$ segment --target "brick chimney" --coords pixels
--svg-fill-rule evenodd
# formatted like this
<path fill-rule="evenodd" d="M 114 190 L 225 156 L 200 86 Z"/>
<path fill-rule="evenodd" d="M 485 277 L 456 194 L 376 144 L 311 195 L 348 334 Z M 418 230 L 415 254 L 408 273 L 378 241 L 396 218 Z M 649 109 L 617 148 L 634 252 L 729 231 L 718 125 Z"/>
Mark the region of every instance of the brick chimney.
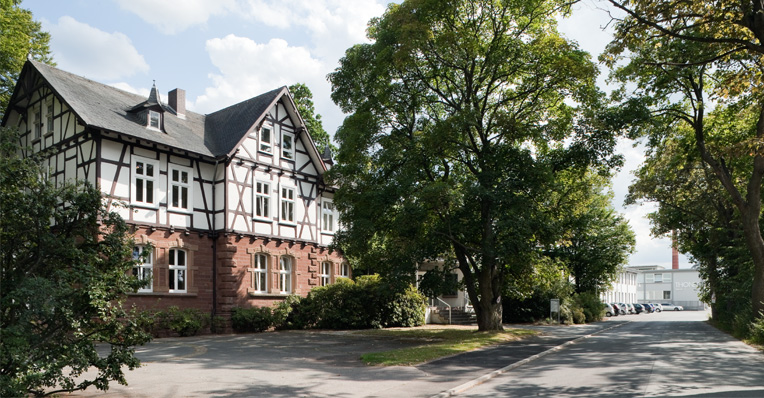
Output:
<path fill-rule="evenodd" d="M 176 113 L 177 117 L 185 120 L 186 103 L 185 94 L 185 90 L 177 88 L 168 93 L 168 104 Z"/>
<path fill-rule="evenodd" d="M 679 269 L 679 253 L 677 247 L 676 231 L 673 231 L 672 236 L 672 269 Z"/>

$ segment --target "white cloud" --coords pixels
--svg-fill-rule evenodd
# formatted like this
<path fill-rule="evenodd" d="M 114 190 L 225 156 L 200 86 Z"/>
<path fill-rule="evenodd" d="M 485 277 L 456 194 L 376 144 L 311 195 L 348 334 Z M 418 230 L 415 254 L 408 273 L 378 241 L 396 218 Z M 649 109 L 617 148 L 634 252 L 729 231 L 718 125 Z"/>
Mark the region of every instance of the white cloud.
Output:
<path fill-rule="evenodd" d="M 60 17 L 57 24 L 53 24 L 43 21 L 44 29 L 51 33 L 51 49 L 58 67 L 64 70 L 96 80 L 112 80 L 131 76 L 137 73 L 145 73 L 149 71 L 149 67 L 144 58 L 136 49 L 129 38 L 121 32 L 108 33 L 76 20 L 68 16 Z"/>
<path fill-rule="evenodd" d="M 250 18 L 272 27 L 283 29 L 302 27 L 306 29 L 313 47 L 312 52 L 317 56 L 331 62 L 339 59 L 347 48 L 358 43 L 367 42 L 366 35 L 367 24 L 370 19 L 382 15 L 386 7 L 374 0 L 283 0 L 279 1 L 259 0 L 248 0 L 241 8 Z"/>
<path fill-rule="evenodd" d="M 229 35 L 223 38 L 207 40 L 206 48 L 214 65 L 219 69 L 220 73 L 210 75 L 214 85 L 206 89 L 204 94 L 195 99 L 193 107 L 197 112 L 207 113 L 258 95 L 275 88 L 303 81 L 314 91 L 314 96 L 328 97 L 328 83 L 324 80 L 325 67 L 320 61 L 313 58 L 306 48 L 289 46 L 287 42 L 281 39 L 271 39 L 267 44 L 258 43 L 248 38 Z"/>
<path fill-rule="evenodd" d="M 214 1 L 200 0 L 116 0 L 120 7 L 135 14 L 148 23 L 156 27 L 165 34 L 173 34 L 178 33 L 192 26 L 205 24 L 212 15 L 223 15 L 236 8 L 234 0 L 218 0 Z"/>
<path fill-rule="evenodd" d="M 121 90 L 147 97 L 147 99 L 150 93 L 150 88 L 136 88 L 125 82 L 119 82 L 110 84 L 110 86 L 117 88 Z"/>

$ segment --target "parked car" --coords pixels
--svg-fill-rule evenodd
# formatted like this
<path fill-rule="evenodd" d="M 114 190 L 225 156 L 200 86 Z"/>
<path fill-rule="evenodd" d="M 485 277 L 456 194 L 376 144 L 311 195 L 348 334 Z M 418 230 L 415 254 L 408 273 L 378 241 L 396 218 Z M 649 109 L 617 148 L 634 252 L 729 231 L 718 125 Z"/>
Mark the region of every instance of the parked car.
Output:
<path fill-rule="evenodd" d="M 651 303 L 655 309 L 656 312 L 662 312 L 663 308 L 662 308 L 661 304 L 655 303 Z"/>
<path fill-rule="evenodd" d="M 618 313 L 620 315 L 626 315 L 626 310 L 623 304 L 617 303 L 611 303 L 611 304 Z"/>
<path fill-rule="evenodd" d="M 682 306 L 670 304 L 668 303 L 662 303 L 661 306 L 662 306 L 664 310 L 683 311 L 684 309 Z"/>
<path fill-rule="evenodd" d="M 639 314 L 645 311 L 643 306 L 641 304 L 637 303 L 633 303 L 632 305 L 634 309 L 636 314 Z"/>
<path fill-rule="evenodd" d="M 645 310 L 646 313 L 654 313 L 655 311 L 655 307 L 648 303 L 643 303 L 641 304 Z"/>
<path fill-rule="evenodd" d="M 631 304 L 622 303 L 618 303 L 619 307 L 623 310 L 623 314 L 625 315 L 629 314 L 633 314 L 633 307 L 631 308 L 628 306 Z"/>
<path fill-rule="evenodd" d="M 602 303 L 605 310 L 605 316 L 609 317 L 616 316 L 618 315 L 616 310 L 614 309 L 612 305 L 604 302 Z"/>

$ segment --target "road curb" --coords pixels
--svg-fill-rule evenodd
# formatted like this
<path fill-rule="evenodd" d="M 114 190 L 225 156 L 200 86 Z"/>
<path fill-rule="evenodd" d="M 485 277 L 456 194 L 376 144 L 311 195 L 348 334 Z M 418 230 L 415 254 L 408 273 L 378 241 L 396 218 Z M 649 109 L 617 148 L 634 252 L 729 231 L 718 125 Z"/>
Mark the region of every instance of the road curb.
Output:
<path fill-rule="evenodd" d="M 469 381 L 451 389 L 430 397 L 431 398 L 445 398 L 452 397 L 505 373 L 552 353 L 563 349 L 568 346 L 593 336 L 597 334 L 617 328 L 633 321 L 628 321 L 609 327 L 605 328 L 589 334 L 571 340 L 542 352 L 531 356 L 500 369 L 494 371 L 482 376 Z"/>

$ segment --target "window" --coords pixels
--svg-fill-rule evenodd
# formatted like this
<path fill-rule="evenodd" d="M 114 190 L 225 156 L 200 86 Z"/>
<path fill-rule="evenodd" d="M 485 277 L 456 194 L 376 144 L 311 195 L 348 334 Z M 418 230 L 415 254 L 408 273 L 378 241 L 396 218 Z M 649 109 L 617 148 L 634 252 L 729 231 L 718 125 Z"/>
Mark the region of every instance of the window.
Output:
<path fill-rule="evenodd" d="M 295 192 L 294 188 L 286 187 L 281 187 L 281 221 L 293 223 L 295 220 L 294 208 L 295 206 Z"/>
<path fill-rule="evenodd" d="M 671 300 L 671 291 L 663 291 L 663 299 L 666 300 Z"/>
<path fill-rule="evenodd" d="M 133 190 L 132 202 L 156 206 L 155 190 L 157 186 L 156 182 L 156 178 L 159 173 L 158 162 L 142 158 L 134 157 L 133 162 L 132 188 Z"/>
<path fill-rule="evenodd" d="M 152 279 L 153 265 L 152 255 L 149 252 L 144 259 L 140 259 L 146 250 L 144 246 L 134 246 L 133 251 L 133 260 L 141 261 L 133 266 L 133 275 L 137 277 L 140 280 L 145 281 L 149 281 L 147 285 L 142 288 L 138 289 L 138 292 L 152 292 L 153 290 L 151 279 Z"/>
<path fill-rule="evenodd" d="M 321 265 L 320 282 L 320 286 L 326 286 L 330 284 L 331 267 L 332 263 L 330 262 L 322 262 Z"/>
<path fill-rule="evenodd" d="M 333 202 L 327 199 L 323 199 L 322 202 L 323 229 L 326 232 L 334 232 L 334 207 Z"/>
<path fill-rule="evenodd" d="M 654 283 L 655 281 L 655 274 L 647 273 L 649 274 L 645 274 L 645 283 Z"/>
<path fill-rule="evenodd" d="M 149 111 L 148 123 L 148 127 L 153 129 L 160 130 L 161 122 L 161 115 L 158 111 Z"/>
<path fill-rule="evenodd" d="M 190 211 L 192 204 L 191 195 L 192 193 L 191 184 L 193 177 L 193 171 L 189 168 L 174 166 L 170 165 L 170 207 L 176 209 Z"/>
<path fill-rule="evenodd" d="M 265 254 L 255 254 L 255 260 L 253 277 L 254 281 L 253 286 L 255 293 L 266 293 L 267 289 L 267 283 L 266 285 L 267 277 L 267 268 L 268 256 Z"/>
<path fill-rule="evenodd" d="M 280 257 L 279 278 L 279 287 L 280 293 L 285 294 L 291 293 L 291 281 L 292 259 L 289 257 Z"/>
<path fill-rule="evenodd" d="M 663 281 L 663 274 L 654 274 L 654 279 L 655 283 L 662 283 Z"/>
<path fill-rule="evenodd" d="M 350 271 L 349 264 L 347 263 L 342 263 L 340 266 L 340 275 L 338 276 L 348 278 L 350 275 Z"/>
<path fill-rule="evenodd" d="M 270 183 L 257 181 L 255 184 L 255 212 L 254 216 L 258 218 L 270 218 Z"/>
<path fill-rule="evenodd" d="M 444 296 L 458 296 L 458 275 L 453 273 L 445 275 L 445 286 L 447 290 L 444 292 Z"/>
<path fill-rule="evenodd" d="M 293 160 L 294 158 L 294 136 L 289 133 L 283 133 L 282 136 L 281 149 L 282 147 L 282 158 Z"/>
<path fill-rule="evenodd" d="M 263 126 L 260 130 L 259 135 L 259 150 L 263 152 L 271 153 L 272 141 L 272 128 L 267 126 Z"/>
<path fill-rule="evenodd" d="M 187 280 L 186 276 L 187 272 L 187 256 L 185 250 L 175 249 L 169 249 L 169 292 L 174 293 L 185 293 L 187 289 Z"/>
<path fill-rule="evenodd" d="M 34 123 L 33 125 L 34 135 L 33 139 L 39 139 L 41 136 L 42 128 L 42 124 L 41 111 L 39 110 L 35 110 L 34 115 Z"/>
<path fill-rule="evenodd" d="M 45 130 L 49 133 L 52 133 L 54 129 L 54 125 L 53 121 L 54 115 L 54 108 L 53 103 L 54 102 L 50 101 L 47 103 L 46 116 L 46 125 L 47 130 Z"/>

